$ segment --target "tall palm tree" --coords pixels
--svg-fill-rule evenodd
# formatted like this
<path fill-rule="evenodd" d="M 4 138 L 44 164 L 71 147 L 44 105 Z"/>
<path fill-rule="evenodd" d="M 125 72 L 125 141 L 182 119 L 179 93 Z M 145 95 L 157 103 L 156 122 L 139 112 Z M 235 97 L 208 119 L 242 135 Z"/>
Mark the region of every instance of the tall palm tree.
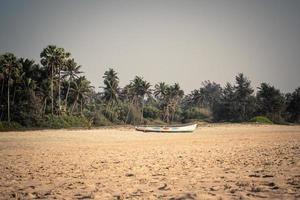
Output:
<path fill-rule="evenodd" d="M 68 59 L 71 55 L 68 51 L 67 53 L 64 48 L 57 48 L 56 54 L 58 70 L 58 101 L 59 113 L 58 111 L 59 115 L 61 111 L 61 72 L 65 67 L 65 65 Z"/>
<path fill-rule="evenodd" d="M 66 109 L 67 107 L 69 94 L 70 90 L 71 82 L 73 82 L 77 77 L 78 79 L 78 74 L 80 74 L 83 72 L 81 71 L 80 70 L 81 66 L 77 64 L 74 60 L 75 59 L 68 59 L 65 64 L 65 67 L 63 72 L 62 73 L 62 77 L 63 79 L 67 78 L 68 84 L 67 92 L 66 95 L 64 105 L 65 103 Z"/>
<path fill-rule="evenodd" d="M 55 53 L 57 47 L 54 45 L 50 45 L 43 49 L 40 55 L 41 59 L 41 64 L 46 67 L 47 67 L 48 71 L 50 71 L 50 75 L 51 83 L 50 81 L 51 95 L 50 94 L 51 101 L 51 113 L 54 114 L 54 90 L 53 86 L 54 82 L 55 66 L 54 66 L 56 62 Z"/>
<path fill-rule="evenodd" d="M 146 96 L 150 96 L 152 91 L 151 91 L 150 87 L 151 87 L 150 83 L 142 79 L 144 78 L 137 76 L 136 76 L 129 86 L 129 90 L 132 95 L 132 101 L 131 103 L 135 105 L 135 106 L 139 108 L 140 106 L 141 114 L 141 123 L 143 120 L 143 111 L 145 98 Z"/>
<path fill-rule="evenodd" d="M 168 97 L 168 106 L 170 110 L 171 120 L 173 120 L 179 103 L 182 98 L 184 95 L 183 89 L 182 91 L 178 83 L 173 84 L 175 85 L 171 85 L 168 89 L 168 93 L 167 91 Z M 169 122 L 169 118 L 168 116 L 167 122 Z"/>
<path fill-rule="evenodd" d="M 116 72 L 111 68 L 109 70 L 105 72 L 103 77 L 104 79 L 104 87 L 102 87 L 104 91 L 103 94 L 103 100 L 109 104 L 112 105 L 116 103 L 117 103 L 118 99 L 119 87 L 119 79 Z"/>
<path fill-rule="evenodd" d="M 166 93 L 168 86 L 165 82 L 159 82 L 159 83 L 155 85 L 154 94 L 155 97 L 158 98 L 165 98 L 163 97 L 167 94 Z"/>
<path fill-rule="evenodd" d="M 75 97 L 71 111 L 71 115 L 73 112 L 75 107 L 78 103 L 79 101 L 80 105 L 80 112 L 82 116 L 83 114 L 83 105 L 84 101 L 88 96 L 90 94 L 93 87 L 90 85 L 90 81 L 87 80 L 85 76 L 81 76 L 73 82 L 73 86 L 71 89 L 72 92 Z"/>
<path fill-rule="evenodd" d="M 54 78 L 58 73 L 58 98 L 59 114 L 61 109 L 60 105 L 61 99 L 61 71 L 65 64 L 66 60 L 66 59 L 70 57 L 70 53 L 66 52 L 63 48 L 59 48 L 54 45 L 50 45 L 45 48 L 42 51 L 40 55 L 41 59 L 41 62 L 43 66 L 47 67 L 48 71 L 50 71 L 51 85 L 51 111 L 53 115 L 54 113 L 54 85 Z"/>
<path fill-rule="evenodd" d="M 0 56 L 0 70 L 4 76 L 4 78 L 7 77 L 7 119 L 9 123 L 11 119 L 10 116 L 10 86 L 12 85 L 13 81 L 12 76 L 18 77 L 19 73 L 19 69 L 20 65 L 16 57 L 11 53 L 7 53 L 5 54 Z"/>
<path fill-rule="evenodd" d="M 163 82 L 159 82 L 161 83 L 156 84 L 154 94 L 156 98 L 160 101 L 160 105 L 162 110 L 162 119 L 168 123 L 174 116 L 180 100 L 181 100 L 184 94 L 180 87 L 178 83 L 176 83 L 173 85 L 168 85 Z"/>

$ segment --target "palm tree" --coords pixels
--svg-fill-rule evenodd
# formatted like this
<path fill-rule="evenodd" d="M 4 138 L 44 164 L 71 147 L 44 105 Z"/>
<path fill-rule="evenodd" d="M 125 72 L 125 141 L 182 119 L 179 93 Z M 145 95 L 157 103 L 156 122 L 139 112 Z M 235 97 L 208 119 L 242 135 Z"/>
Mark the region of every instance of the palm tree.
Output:
<path fill-rule="evenodd" d="M 68 52 L 66 52 L 64 48 L 57 48 L 56 54 L 58 69 L 58 99 L 59 115 L 61 111 L 61 72 L 64 68 L 67 61 L 71 54 Z"/>
<path fill-rule="evenodd" d="M 159 83 L 155 85 L 154 94 L 155 97 L 158 98 L 163 98 L 165 97 L 168 86 L 165 82 L 159 82 Z"/>
<path fill-rule="evenodd" d="M 7 78 L 7 119 L 9 123 L 11 119 L 10 116 L 10 87 L 13 82 L 12 77 L 13 76 L 18 77 L 19 73 L 19 63 L 16 57 L 11 53 L 7 53 L 5 54 L 0 56 L 0 67 L 1 74 L 3 74 L 5 79 L 6 76 Z"/>
<path fill-rule="evenodd" d="M 61 71 L 66 61 L 66 60 L 70 55 L 70 53 L 66 52 L 63 48 L 59 48 L 54 45 L 50 45 L 43 49 L 40 55 L 41 59 L 41 62 L 43 66 L 47 67 L 48 71 L 50 71 L 51 85 L 51 109 L 52 115 L 54 112 L 54 87 L 53 89 L 55 75 L 58 74 L 58 98 L 59 114 L 60 112 L 60 104 L 61 96 L 60 98 L 61 88 Z"/>
<path fill-rule="evenodd" d="M 109 70 L 105 72 L 103 77 L 104 79 L 104 87 L 101 87 L 104 89 L 103 96 L 103 100 L 109 104 L 109 105 L 113 105 L 117 103 L 118 102 L 119 84 L 119 79 L 116 72 L 111 68 Z"/>
<path fill-rule="evenodd" d="M 132 99 L 131 104 L 135 104 L 136 107 L 140 107 L 141 111 L 141 123 L 143 120 L 143 112 L 145 96 L 150 96 L 152 91 L 151 91 L 150 87 L 151 87 L 150 83 L 142 79 L 144 78 L 137 76 L 136 76 L 129 86 L 129 93 L 131 93 Z"/>
<path fill-rule="evenodd" d="M 83 107 L 84 99 L 86 99 L 91 92 L 92 87 L 93 88 L 90 84 L 90 81 L 87 80 L 85 76 L 81 76 L 73 82 L 73 86 L 70 90 L 72 91 L 74 96 L 75 96 L 75 99 L 71 110 L 71 114 L 73 113 L 74 109 L 78 102 L 80 102 L 80 112 L 82 116 L 83 114 Z"/>
<path fill-rule="evenodd" d="M 78 78 L 78 74 L 83 73 L 80 70 L 81 66 L 77 64 L 74 60 L 75 59 L 68 59 L 65 64 L 65 68 L 63 72 L 62 71 L 63 76 L 62 77 L 63 79 L 68 78 L 68 86 L 66 95 L 65 100 L 65 105 L 67 109 L 67 107 L 69 94 L 71 83 L 72 82 L 77 78 Z"/>
<path fill-rule="evenodd" d="M 174 83 L 176 84 L 170 86 L 167 91 L 168 97 L 168 105 L 170 112 L 171 116 L 171 120 L 173 120 L 179 103 L 182 98 L 184 95 L 183 89 L 182 91 L 178 83 Z M 167 122 L 169 122 L 169 118 L 168 116 Z"/>
<path fill-rule="evenodd" d="M 181 90 L 179 85 L 178 83 L 174 83 L 176 84 L 170 86 L 164 83 L 165 82 L 161 82 L 157 84 L 156 83 L 154 94 L 156 98 L 160 101 L 160 105 L 162 110 L 162 117 L 164 121 L 168 122 L 170 121 L 170 117 L 172 117 L 171 120 L 174 116 L 179 102 L 183 96 L 184 95 L 183 90 Z"/>
<path fill-rule="evenodd" d="M 119 118 L 117 105 L 119 104 L 119 89 L 120 91 L 119 84 L 119 79 L 117 75 L 117 72 L 113 70 L 115 69 L 109 68 L 106 72 L 105 70 L 104 76 L 101 78 L 104 78 L 104 87 L 99 87 L 103 89 L 103 92 L 101 93 L 103 102 L 105 107 L 104 106 L 103 114 L 111 121 L 115 121 Z"/>

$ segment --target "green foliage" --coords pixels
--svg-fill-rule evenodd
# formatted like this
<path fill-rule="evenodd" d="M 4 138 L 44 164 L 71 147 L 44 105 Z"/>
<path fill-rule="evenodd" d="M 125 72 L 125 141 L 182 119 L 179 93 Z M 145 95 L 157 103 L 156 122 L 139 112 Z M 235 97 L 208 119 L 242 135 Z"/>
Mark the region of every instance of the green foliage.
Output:
<path fill-rule="evenodd" d="M 263 124 L 273 124 L 273 122 L 271 120 L 264 116 L 257 116 L 252 118 L 251 117 L 250 122 L 260 123 Z"/>
<path fill-rule="evenodd" d="M 98 126 L 109 126 L 113 125 L 113 123 L 105 117 L 102 113 L 98 112 L 95 115 L 94 113 L 93 121 L 93 125 L 97 127 Z"/>
<path fill-rule="evenodd" d="M 141 120 L 141 114 L 140 110 L 136 107 L 132 105 L 130 105 L 127 116 L 127 121 L 126 121 L 127 123 L 135 125 L 138 124 L 142 123 Z"/>
<path fill-rule="evenodd" d="M 300 123 L 300 88 L 299 86 L 292 94 L 286 95 L 288 96 L 287 101 L 287 106 L 288 120 L 292 122 L 299 123 Z"/>
<path fill-rule="evenodd" d="M 210 113 L 209 109 L 196 107 L 192 107 L 190 108 L 189 108 L 183 111 L 182 116 L 184 121 L 185 121 L 189 119 L 193 119 L 202 120 L 207 119 L 211 117 L 211 111 Z"/>
<path fill-rule="evenodd" d="M 57 129 L 63 128 L 78 127 L 87 127 L 89 124 L 88 120 L 84 117 L 71 116 L 67 115 L 63 116 L 47 115 L 42 122 L 41 121 L 40 127 L 50 128 Z"/>
<path fill-rule="evenodd" d="M 229 82 L 228 82 L 222 92 L 222 96 L 213 109 L 213 115 L 215 121 L 224 121 L 239 122 L 248 121 L 254 114 L 256 110 L 256 98 L 252 95 L 253 91 L 251 87 L 251 81 L 246 78 L 242 73 L 241 73 L 236 76 L 236 84 L 232 86 Z"/>
<path fill-rule="evenodd" d="M 0 131 L 6 131 L 21 130 L 22 128 L 22 127 L 19 123 L 15 122 L 10 122 L 10 123 L 5 121 L 1 121 L 3 122 L 0 122 Z"/>
<path fill-rule="evenodd" d="M 41 65 L 32 60 L 24 58 L 18 58 L 9 52 L 0 56 L 0 120 L 13 121 L 18 123 L 25 127 L 36 127 L 57 128 L 101 126 L 126 123 L 133 124 L 167 123 L 186 122 L 195 120 L 240 122 L 248 121 L 254 116 L 266 116 L 275 123 L 283 123 L 285 119 L 290 122 L 300 122 L 300 88 L 296 89 L 293 93 L 284 95 L 277 89 L 265 83 L 261 84 L 256 96 L 253 92 L 250 80 L 241 73 L 235 77 L 235 85 L 228 84 L 223 88 L 215 82 L 205 81 L 200 88 L 192 91 L 190 95 L 185 95 L 178 83 L 170 85 L 163 82 L 158 83 L 152 88 L 150 83 L 138 75 L 123 88 L 119 88 L 119 78 L 117 72 L 110 68 L 104 73 L 103 92 L 96 93 L 90 83 L 85 76 L 81 76 L 81 66 L 77 64 L 68 51 L 50 44 L 40 53 Z M 13 123 L 8 126 L 3 122 L 0 129 L 11 129 L 15 127 Z"/>
<path fill-rule="evenodd" d="M 152 106 L 148 105 L 150 106 L 145 106 L 144 109 L 144 114 L 143 112 L 144 118 L 153 119 L 158 119 L 160 114 L 160 110 L 153 106 Z"/>
<path fill-rule="evenodd" d="M 281 91 L 266 83 L 261 83 L 261 85 L 257 93 L 258 111 L 259 114 L 267 116 L 274 122 L 278 123 L 282 123 L 283 120 L 281 116 L 283 110 L 285 106 L 284 97 L 280 92 Z"/>

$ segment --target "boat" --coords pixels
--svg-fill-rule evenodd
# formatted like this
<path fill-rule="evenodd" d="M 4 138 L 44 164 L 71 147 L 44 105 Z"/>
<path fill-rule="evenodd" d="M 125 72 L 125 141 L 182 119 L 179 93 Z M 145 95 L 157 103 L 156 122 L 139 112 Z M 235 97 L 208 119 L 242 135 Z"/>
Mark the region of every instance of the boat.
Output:
<path fill-rule="evenodd" d="M 171 125 L 157 126 L 153 125 L 145 126 L 137 126 L 134 128 L 138 131 L 149 132 L 192 132 L 196 129 L 197 125 L 198 124 L 186 124 L 184 125 Z"/>

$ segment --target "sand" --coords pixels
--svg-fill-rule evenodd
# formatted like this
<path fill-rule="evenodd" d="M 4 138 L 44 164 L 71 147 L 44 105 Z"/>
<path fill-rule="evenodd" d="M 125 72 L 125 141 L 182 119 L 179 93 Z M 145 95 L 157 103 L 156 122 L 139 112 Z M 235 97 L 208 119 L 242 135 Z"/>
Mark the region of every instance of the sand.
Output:
<path fill-rule="evenodd" d="M 223 125 L 200 126 L 194 133 L 148 133 L 138 132 L 129 128 L 86 130 L 52 130 L 0 133 L 0 199 L 99 199 L 263 199 L 300 199 L 300 126 L 256 125 Z"/>

